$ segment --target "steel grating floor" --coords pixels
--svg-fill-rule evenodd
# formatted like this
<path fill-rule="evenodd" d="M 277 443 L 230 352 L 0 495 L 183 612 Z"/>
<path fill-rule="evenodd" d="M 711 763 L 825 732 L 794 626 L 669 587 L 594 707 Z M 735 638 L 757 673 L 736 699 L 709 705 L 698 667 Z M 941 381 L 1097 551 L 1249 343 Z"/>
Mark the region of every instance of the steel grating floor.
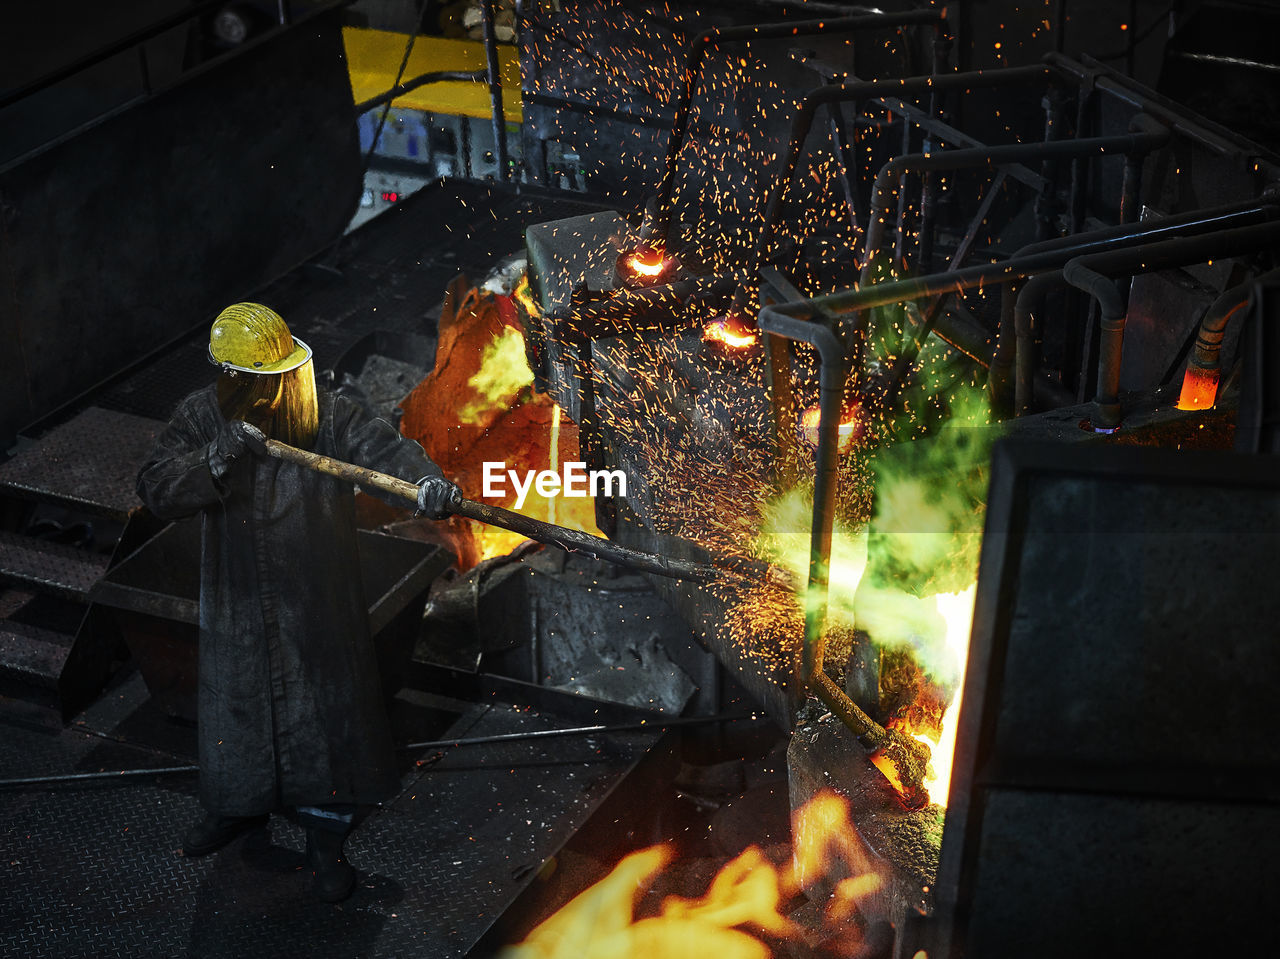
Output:
<path fill-rule="evenodd" d="M 210 857 L 186 860 L 179 851 L 181 834 L 201 814 L 193 774 L 0 789 L 4 881 L 0 909 L 0 955 L 39 957 L 273 957 L 285 955 L 464 957 L 514 900 L 543 863 L 565 843 L 657 740 L 656 732 L 624 733 L 451 748 L 408 764 L 397 798 L 371 811 L 348 842 L 348 851 L 362 878 L 350 901 L 335 907 L 310 898 L 301 829 L 283 816 Z M 6 778 L 113 769 L 173 766 L 192 762 L 194 730 L 165 720 L 148 704 L 146 691 L 136 674 L 66 729 L 43 727 L 11 716 L 0 718 L 0 761 Z M 495 701 L 467 706 L 445 736 L 479 736 L 576 725 L 574 719 Z"/>

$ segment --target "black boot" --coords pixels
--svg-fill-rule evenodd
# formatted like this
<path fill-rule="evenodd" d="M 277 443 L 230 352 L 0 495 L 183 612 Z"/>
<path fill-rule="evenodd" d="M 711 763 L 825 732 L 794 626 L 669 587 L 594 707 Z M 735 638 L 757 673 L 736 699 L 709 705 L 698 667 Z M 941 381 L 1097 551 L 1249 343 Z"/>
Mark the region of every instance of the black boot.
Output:
<path fill-rule="evenodd" d="M 225 846 L 242 833 L 267 823 L 269 817 L 265 814 L 248 817 L 228 817 L 210 813 L 206 818 L 192 827 L 185 836 L 183 842 L 183 855 L 187 857 L 198 857 L 210 854 Z"/>
<path fill-rule="evenodd" d="M 350 896 L 356 883 L 356 871 L 344 858 L 343 849 L 346 833 L 307 824 L 307 859 L 313 874 L 312 891 L 317 898 L 328 903 L 340 902 Z"/>

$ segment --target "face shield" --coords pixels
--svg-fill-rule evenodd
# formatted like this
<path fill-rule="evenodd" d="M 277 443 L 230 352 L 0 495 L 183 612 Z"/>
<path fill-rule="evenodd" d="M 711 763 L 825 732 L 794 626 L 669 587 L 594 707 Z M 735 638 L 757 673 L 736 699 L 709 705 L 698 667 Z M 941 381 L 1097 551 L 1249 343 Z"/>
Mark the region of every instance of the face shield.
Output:
<path fill-rule="evenodd" d="M 227 308 L 216 319 L 210 334 L 209 359 L 221 370 L 216 388 L 219 406 L 225 419 L 241 419 L 261 429 L 267 436 L 301 448 L 309 448 L 314 442 L 318 426 L 318 406 L 311 349 L 302 341 L 292 336 L 282 318 L 268 307 L 251 303 L 239 303 Z"/>

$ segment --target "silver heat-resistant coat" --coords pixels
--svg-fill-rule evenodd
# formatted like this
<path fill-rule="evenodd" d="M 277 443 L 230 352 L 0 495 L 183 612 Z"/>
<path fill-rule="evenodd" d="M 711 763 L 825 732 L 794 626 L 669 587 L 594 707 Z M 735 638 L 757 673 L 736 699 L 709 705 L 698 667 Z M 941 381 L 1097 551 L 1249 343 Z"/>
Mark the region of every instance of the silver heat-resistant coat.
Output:
<path fill-rule="evenodd" d="M 202 512 L 198 729 L 201 802 L 209 811 L 228 816 L 256 815 L 283 806 L 379 802 L 394 793 L 398 778 L 369 628 L 358 559 L 353 489 L 347 482 L 275 459 L 246 453 L 223 468 L 213 443 L 224 423 L 213 387 L 190 395 L 180 404 L 139 476 L 138 493 L 157 517 L 170 520 Z M 348 398 L 321 391 L 315 452 L 413 481 L 441 472 L 420 447 L 385 421 L 371 417 Z"/>

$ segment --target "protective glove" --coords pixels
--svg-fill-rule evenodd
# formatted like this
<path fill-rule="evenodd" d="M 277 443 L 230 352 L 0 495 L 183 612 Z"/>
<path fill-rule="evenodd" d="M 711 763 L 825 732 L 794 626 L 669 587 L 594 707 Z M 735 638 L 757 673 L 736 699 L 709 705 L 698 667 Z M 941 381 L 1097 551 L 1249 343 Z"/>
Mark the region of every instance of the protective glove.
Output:
<path fill-rule="evenodd" d="M 461 498 L 461 490 L 455 485 L 442 477 L 429 475 L 419 480 L 416 484 L 418 488 L 417 501 L 417 513 L 433 520 L 445 519 L 450 513 L 449 505 Z"/>
<path fill-rule="evenodd" d="M 232 462 L 247 453 L 255 455 L 266 455 L 265 436 L 262 431 L 244 421 L 233 420 L 223 424 L 210 449 L 209 460 L 210 467 L 216 477 L 220 478 L 226 474 Z"/>
<path fill-rule="evenodd" d="M 259 456 L 266 455 L 265 434 L 258 428 L 242 420 L 232 420 L 223 424 L 215 441 L 217 453 L 226 460 L 233 460 L 247 452 Z"/>

